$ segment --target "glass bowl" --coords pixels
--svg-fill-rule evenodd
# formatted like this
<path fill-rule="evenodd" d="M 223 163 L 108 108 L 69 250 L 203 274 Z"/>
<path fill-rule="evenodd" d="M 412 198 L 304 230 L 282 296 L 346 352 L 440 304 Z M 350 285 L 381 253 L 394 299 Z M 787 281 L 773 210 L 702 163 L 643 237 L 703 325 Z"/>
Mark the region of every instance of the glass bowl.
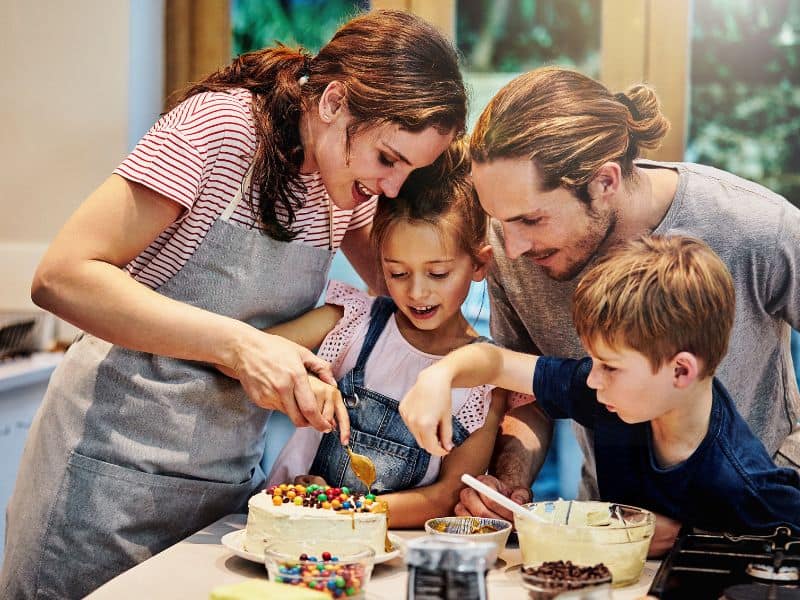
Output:
<path fill-rule="evenodd" d="M 507 520 L 487 518 L 451 516 L 431 519 L 425 522 L 425 531 L 430 535 L 439 536 L 460 541 L 489 542 L 494 545 L 496 551 L 486 558 L 488 565 L 494 564 L 498 554 L 504 550 L 513 525 Z"/>
<path fill-rule="evenodd" d="M 641 575 L 655 527 L 655 516 L 649 511 L 636 507 L 605 502 L 557 500 L 532 503 L 524 506 L 533 513 L 532 519 L 514 515 L 524 567 L 537 567 L 545 562 L 564 560 L 583 567 L 598 565 L 602 563 L 611 571 L 613 588 L 635 583 Z"/>
<path fill-rule="evenodd" d="M 580 589 L 580 598 L 611 599 L 611 585 L 612 578 L 609 570 L 603 565 L 597 565 L 590 567 L 581 567 L 573 564 L 569 561 L 544 562 L 537 568 L 523 567 L 521 571 L 523 584 L 529 591 L 530 600 L 549 600 L 567 592 L 577 593 Z"/>
<path fill-rule="evenodd" d="M 294 542 L 273 542 L 265 548 L 265 564 L 270 580 L 280 583 L 302 586 L 326 593 L 334 598 L 363 598 L 363 589 L 369 581 L 373 568 L 375 553 L 373 549 L 367 545 L 353 542 L 312 541 Z"/>

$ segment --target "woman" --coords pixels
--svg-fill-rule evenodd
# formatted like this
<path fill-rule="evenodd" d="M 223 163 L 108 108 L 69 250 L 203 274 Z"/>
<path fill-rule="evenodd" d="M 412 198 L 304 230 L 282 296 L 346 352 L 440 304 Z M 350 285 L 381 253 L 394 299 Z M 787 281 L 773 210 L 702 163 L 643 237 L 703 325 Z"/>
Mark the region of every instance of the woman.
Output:
<path fill-rule="evenodd" d="M 410 170 L 432 163 L 465 126 L 465 93 L 453 48 L 434 28 L 410 14 L 388 11 L 362 15 L 345 24 L 315 58 L 281 46 L 242 56 L 184 93 L 181 103 L 159 121 L 109 179 L 88 198 L 59 233 L 37 270 L 31 295 L 38 304 L 86 331 L 56 371 L 30 434 L 10 508 L 0 593 L 2 597 L 80 598 L 105 581 L 227 513 L 238 510 L 265 479 L 259 466 L 270 409 L 283 410 L 299 425 L 310 424 L 325 432 L 333 426 L 333 404 L 318 406 L 308 382 L 308 371 L 333 384 L 329 367 L 302 347 L 259 330 L 311 309 L 323 289 L 332 255 L 339 246 L 368 282 L 374 279 L 367 244 L 376 193 L 394 197 Z M 211 364 L 236 377 L 227 379 Z"/>

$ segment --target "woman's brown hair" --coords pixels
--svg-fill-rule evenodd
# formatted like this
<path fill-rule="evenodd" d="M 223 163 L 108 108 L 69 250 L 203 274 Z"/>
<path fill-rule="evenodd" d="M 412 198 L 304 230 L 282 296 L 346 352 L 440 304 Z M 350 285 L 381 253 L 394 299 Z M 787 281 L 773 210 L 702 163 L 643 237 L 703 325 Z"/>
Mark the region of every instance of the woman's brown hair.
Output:
<path fill-rule="evenodd" d="M 483 163 L 499 159 L 529 159 L 538 167 L 545 192 L 562 186 L 575 191 L 582 200 L 588 201 L 586 187 L 602 164 L 611 161 L 618 162 L 625 178 L 633 174 L 633 162 L 643 150 L 656 148 L 668 131 L 669 123 L 663 115 L 655 91 L 644 85 L 634 85 L 623 93 L 613 94 L 601 83 L 575 71 L 558 67 L 547 67 L 534 70 L 515 78 L 497 93 L 480 115 L 471 138 L 472 161 Z"/>
<path fill-rule="evenodd" d="M 315 57 L 300 49 L 291 49 L 281 45 L 241 55 L 229 66 L 211 75 L 179 94 L 172 105 L 201 92 L 244 88 L 253 92 L 253 111 L 256 125 L 257 145 L 254 160 L 252 189 L 259 191 L 258 211 L 264 231 L 275 240 L 288 240 L 294 237 L 290 229 L 304 196 L 299 174 L 304 157 L 300 139 L 299 124 L 303 108 L 311 108 L 331 81 L 339 81 L 345 86 L 347 107 L 352 118 L 348 131 L 348 140 L 361 129 L 391 122 L 410 132 L 418 132 L 432 126 L 442 133 L 463 134 L 466 117 L 466 94 L 454 47 L 436 28 L 418 17 L 403 11 L 379 10 L 361 15 L 344 24 Z M 286 219 L 278 217 L 282 211 L 287 215 Z"/>

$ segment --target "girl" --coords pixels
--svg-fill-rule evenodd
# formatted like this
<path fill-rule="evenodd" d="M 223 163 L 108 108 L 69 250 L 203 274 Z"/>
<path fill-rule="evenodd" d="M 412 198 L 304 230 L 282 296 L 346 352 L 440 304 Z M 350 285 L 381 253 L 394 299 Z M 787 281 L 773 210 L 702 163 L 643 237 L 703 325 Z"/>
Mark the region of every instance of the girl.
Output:
<path fill-rule="evenodd" d="M 295 317 L 313 307 L 323 289 L 332 255 L 340 246 L 367 281 L 374 281 L 367 242 L 377 193 L 394 198 L 410 170 L 432 163 L 465 127 L 465 93 L 453 47 L 437 30 L 409 13 L 377 11 L 347 22 L 315 57 L 281 46 L 245 55 L 186 91 L 181 102 L 155 125 L 109 179 L 90 196 L 60 232 L 39 266 L 31 292 L 36 303 L 87 331 L 57 369 L 31 431 L 9 508 L 0 598 L 75 598 L 239 507 L 265 482 L 259 467 L 271 408 L 285 411 L 295 423 L 330 430 L 333 410 L 319 407 L 308 385 L 307 369 L 332 382 L 329 366 L 304 348 L 259 329 Z M 226 377 L 208 364 L 219 364 L 239 380 Z"/>
<path fill-rule="evenodd" d="M 381 197 L 374 220 L 371 242 L 379 258 L 389 296 L 373 298 L 351 287 L 332 281 L 324 306 L 271 330 L 312 348 L 319 346 L 318 355 L 331 363 L 350 415 L 350 449 L 369 457 L 376 465 L 377 479 L 372 489 L 389 503 L 391 527 L 420 527 L 427 519 L 451 513 L 462 486 L 459 479 L 462 473 L 481 474 L 487 470 L 498 423 L 504 409 L 504 396 L 487 386 L 453 391 L 451 424 L 456 448 L 443 462 L 420 449 L 399 416 L 399 401 L 414 382 L 419 372 L 452 350 L 481 339 L 460 312 L 472 281 L 482 281 L 491 252 L 486 242 L 487 219 L 473 198 L 463 144 L 455 144 L 437 166 L 412 173 L 396 201 Z M 305 473 L 323 478 L 329 486 L 364 490 L 352 472 L 345 448 L 335 433 L 321 434 L 309 428 L 298 429 L 281 453 L 270 476 L 270 484 L 286 483 Z"/>

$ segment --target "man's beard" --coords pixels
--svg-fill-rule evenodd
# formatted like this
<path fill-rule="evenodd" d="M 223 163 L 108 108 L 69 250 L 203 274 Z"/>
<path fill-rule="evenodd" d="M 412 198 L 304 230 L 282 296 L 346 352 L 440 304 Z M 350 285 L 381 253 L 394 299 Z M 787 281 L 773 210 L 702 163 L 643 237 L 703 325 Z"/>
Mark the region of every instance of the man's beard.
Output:
<path fill-rule="evenodd" d="M 578 258 L 571 260 L 563 271 L 556 271 L 548 267 L 541 267 L 547 276 L 556 281 L 563 282 L 571 280 L 578 276 L 585 268 L 599 256 L 614 232 L 617 222 L 617 215 L 615 211 L 609 211 L 606 216 L 599 214 L 590 206 L 586 208 L 590 221 L 589 228 L 586 233 L 571 249 L 579 251 Z"/>

